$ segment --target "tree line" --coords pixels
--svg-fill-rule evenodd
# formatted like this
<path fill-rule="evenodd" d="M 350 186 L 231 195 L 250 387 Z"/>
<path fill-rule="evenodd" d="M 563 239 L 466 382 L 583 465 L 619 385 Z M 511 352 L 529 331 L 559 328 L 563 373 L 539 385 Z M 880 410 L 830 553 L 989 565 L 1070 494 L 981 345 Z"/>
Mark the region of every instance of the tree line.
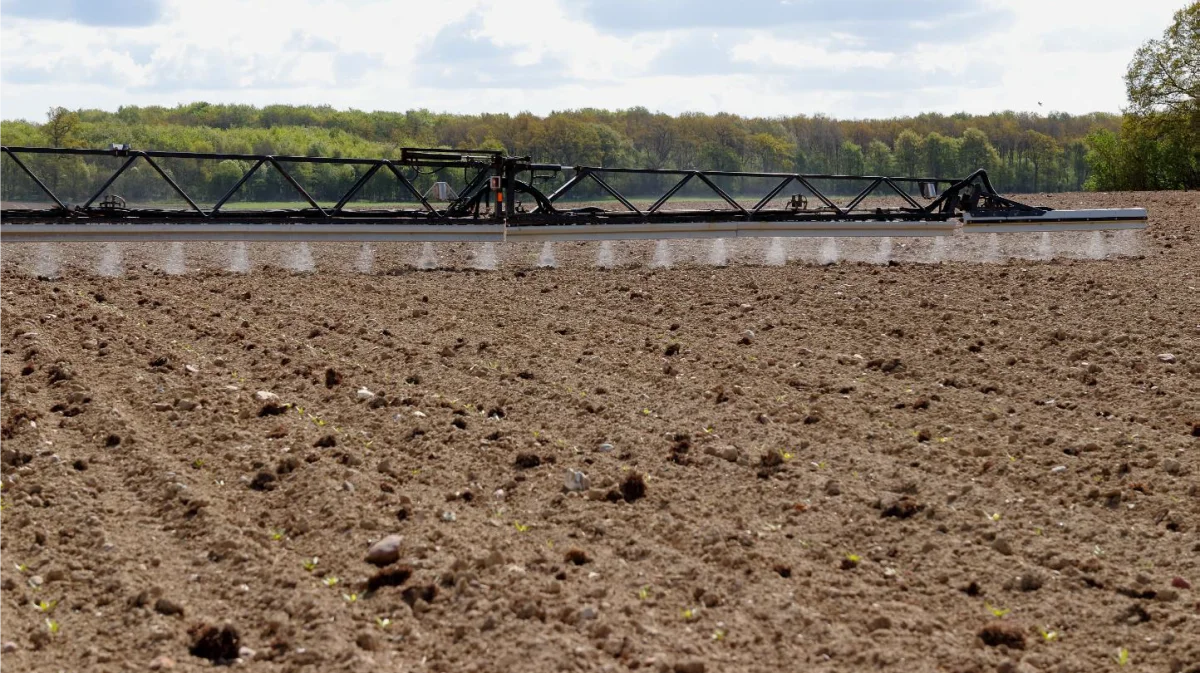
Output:
<path fill-rule="evenodd" d="M 1102 113 L 1082 115 L 1002 112 L 988 115 L 925 114 L 909 118 L 840 121 L 822 115 L 764 118 L 688 113 L 672 116 L 639 108 L 613 111 L 594 109 L 561 111 L 542 117 L 527 113 L 463 115 L 414 110 L 403 112 L 340 111 L 328 106 L 255 106 L 196 103 L 174 107 L 123 107 L 116 111 L 51 109 L 44 124 L 10 120 L 0 123 L 0 137 L 5 145 L 46 145 L 66 147 L 107 147 L 110 142 L 130 143 L 134 148 L 199 152 L 349 157 L 398 157 L 402 146 L 495 149 L 545 162 L 573 165 L 835 174 L 961 177 L 978 168 L 988 169 L 997 188 L 1007 192 L 1080 190 L 1090 177 L 1088 134 L 1120 132 L 1121 116 Z M 213 201 L 250 167 L 236 160 L 196 166 L 178 160 L 161 162 L 186 190 Z M 32 158 L 26 161 L 42 168 L 51 187 L 81 194 L 104 178 L 114 160 Z M 321 200 L 335 199 L 358 175 L 352 167 L 296 164 L 297 180 Z M 261 170 L 240 195 L 253 200 L 294 200 L 294 191 L 274 173 Z M 665 190 L 667 177 L 613 176 L 618 188 L 635 195 Z M 146 166 L 122 178 L 121 189 L 134 192 L 162 189 L 161 180 Z M 378 178 L 363 193 L 371 200 L 402 200 L 402 195 L 388 179 Z M 29 188 L 7 180 L 4 198 L 11 200 Z M 749 184 L 721 185 L 737 193 L 759 187 Z M 422 189 L 434 178 L 416 175 Z"/>

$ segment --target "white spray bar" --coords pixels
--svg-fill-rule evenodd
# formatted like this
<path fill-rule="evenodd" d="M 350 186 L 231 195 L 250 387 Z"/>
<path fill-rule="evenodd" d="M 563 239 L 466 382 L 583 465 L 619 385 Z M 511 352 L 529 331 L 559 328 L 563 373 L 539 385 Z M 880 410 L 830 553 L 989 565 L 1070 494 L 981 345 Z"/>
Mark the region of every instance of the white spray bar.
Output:
<path fill-rule="evenodd" d="M 1115 209 L 1051 210 L 1043 213 L 1008 216 L 976 216 L 964 212 L 962 231 L 966 233 L 1002 233 L 1119 230 L 1136 230 L 1145 229 L 1147 224 L 1147 211 L 1143 208 Z"/>

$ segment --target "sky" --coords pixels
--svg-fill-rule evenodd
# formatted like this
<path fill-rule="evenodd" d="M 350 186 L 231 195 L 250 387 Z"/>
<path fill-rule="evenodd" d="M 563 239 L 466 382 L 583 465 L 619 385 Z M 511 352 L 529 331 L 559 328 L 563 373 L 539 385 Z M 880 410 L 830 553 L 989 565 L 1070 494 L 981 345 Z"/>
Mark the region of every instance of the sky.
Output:
<path fill-rule="evenodd" d="M 1061 111 L 1065 112 L 1120 111 L 1125 102 L 1122 76 L 1135 49 L 1147 39 L 1159 37 L 1186 0 L 805 0 L 211 0 L 0 0 L 0 118 L 43 121 L 50 106 L 115 110 L 122 105 L 174 105 L 188 102 L 329 105 L 341 109 L 532 113 L 587 107 L 615 109 L 638 106 L 669 113 L 698 112 L 769 116 L 823 113 L 840 119 L 908 116 L 924 112 Z"/>

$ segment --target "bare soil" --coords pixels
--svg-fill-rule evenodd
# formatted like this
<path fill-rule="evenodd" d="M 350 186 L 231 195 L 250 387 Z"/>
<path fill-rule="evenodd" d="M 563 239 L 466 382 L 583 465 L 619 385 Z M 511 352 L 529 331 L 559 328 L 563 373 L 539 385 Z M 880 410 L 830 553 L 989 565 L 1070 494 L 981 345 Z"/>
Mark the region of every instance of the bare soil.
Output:
<path fill-rule="evenodd" d="M 501 249 L 497 271 L 474 270 L 474 246 L 436 246 L 442 271 L 414 271 L 419 246 L 377 246 L 369 275 L 355 272 L 358 246 L 311 246 L 315 273 L 296 273 L 280 262 L 296 251 L 251 246 L 252 273 L 230 273 L 228 246 L 187 245 L 185 274 L 164 273 L 165 246 L 126 246 L 117 277 L 94 276 L 103 249 L 61 245 L 55 280 L 38 280 L 36 246 L 4 246 L 2 277 L 3 485 L 0 654 L 5 671 L 209 670 L 214 662 L 254 671 L 1079 671 L 1200 671 L 1200 194 L 1060 194 L 1036 199 L 1059 207 L 1145 205 L 1153 222 L 1137 242 L 1103 239 L 1106 259 L 1087 259 L 1089 240 L 1057 245 L 1055 260 L 1037 260 L 1037 241 L 950 239 L 942 261 L 930 264 L 930 241 L 895 241 L 891 264 L 871 264 L 877 242 L 838 240 L 840 263 L 817 266 L 823 241 L 788 241 L 785 266 L 767 266 L 763 242 L 730 242 L 727 267 L 708 266 L 709 243 L 673 243 L 672 268 L 649 268 L 655 243 L 621 243 L 614 270 L 594 267 L 598 243 L 558 245 L 554 269 L 536 269 L 539 248 Z M 402 538 L 391 548 L 367 550 L 391 534 Z"/>

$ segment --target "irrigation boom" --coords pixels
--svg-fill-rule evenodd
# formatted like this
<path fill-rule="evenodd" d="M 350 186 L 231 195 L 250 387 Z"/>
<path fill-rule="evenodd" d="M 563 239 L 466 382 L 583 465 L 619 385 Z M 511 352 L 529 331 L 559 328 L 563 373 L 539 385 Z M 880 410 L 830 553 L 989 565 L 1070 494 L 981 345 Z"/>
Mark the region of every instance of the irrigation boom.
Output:
<path fill-rule="evenodd" d="M 0 147 L 49 200 L 47 208 L 7 202 L 0 205 L 0 236 L 5 242 L 156 241 L 506 241 L 767 237 L 938 236 L 977 232 L 1043 232 L 1146 228 L 1145 209 L 1060 210 L 1023 204 L 998 194 L 982 168 L 961 179 L 670 169 L 607 168 L 540 163 L 495 151 L 404 148 L 399 159 L 380 159 L 131 150 L 126 144 L 104 149 Z M 236 161 L 251 166 L 211 207 L 201 207 L 156 160 Z M 54 161 L 96 161 L 104 156 L 124 159 L 82 205 L 65 202 L 21 157 L 52 167 Z M 138 161 L 150 166 L 185 204 L 187 208 L 133 207 L 109 189 Z M 308 208 L 225 208 L 258 171 L 276 170 Z M 349 168 L 355 180 L 333 205 L 321 205 L 284 166 L 327 164 Z M 446 205 L 437 208 L 415 186 L 416 175 L 462 168 L 465 185 Z M 353 200 L 376 175 L 391 176 L 412 201 L 412 208 L 386 208 Z M 644 176 L 671 185 L 648 206 L 639 207 L 613 185 L 616 176 Z M 744 205 L 716 184 L 727 179 L 762 180 L 774 185 L 752 205 Z M 725 207 L 674 209 L 663 207 L 689 184 L 706 188 Z M 592 184 L 614 200 L 617 208 L 568 204 L 568 197 Z M 859 190 L 841 206 L 814 183 L 820 183 Z M 893 197 L 894 206 L 878 207 L 865 203 L 875 193 Z M 535 185 L 568 174 L 557 188 L 547 194 Z"/>

